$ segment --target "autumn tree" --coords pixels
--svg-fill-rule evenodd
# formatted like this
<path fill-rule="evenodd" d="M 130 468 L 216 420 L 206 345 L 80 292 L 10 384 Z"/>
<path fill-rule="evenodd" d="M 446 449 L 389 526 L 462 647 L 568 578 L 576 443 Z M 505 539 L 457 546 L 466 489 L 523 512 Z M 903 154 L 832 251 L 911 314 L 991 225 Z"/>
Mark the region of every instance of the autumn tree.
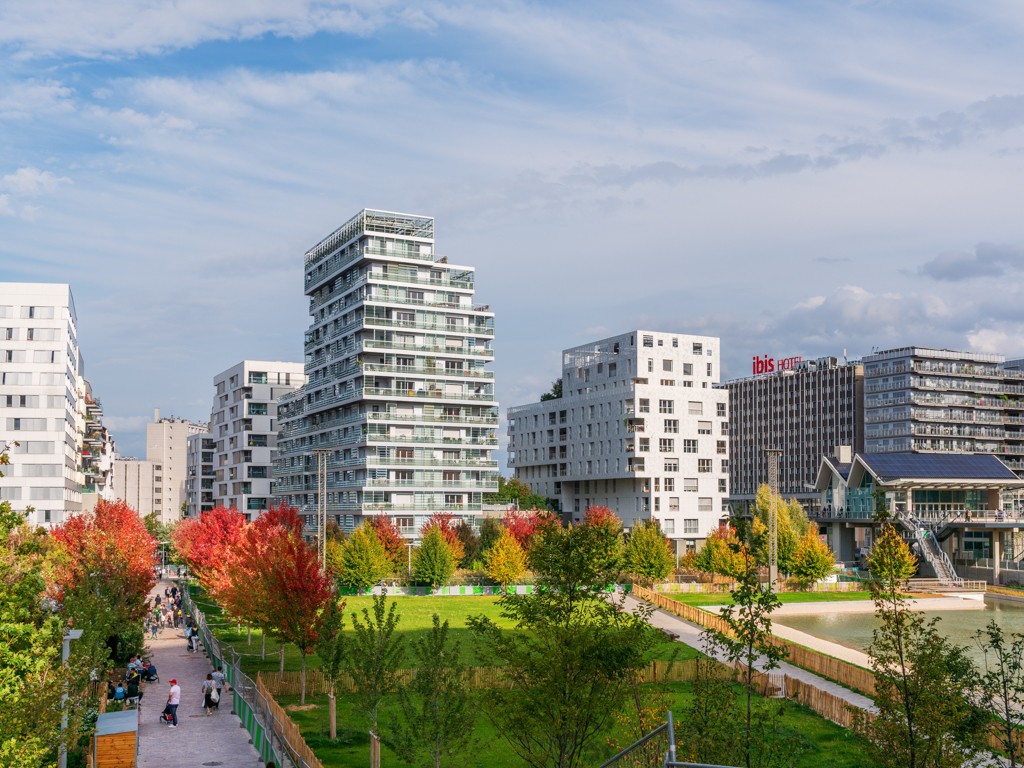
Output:
<path fill-rule="evenodd" d="M 330 578 L 321 568 L 319 554 L 315 546 L 309 544 L 293 530 L 282 524 L 272 529 L 265 553 L 265 560 L 261 568 L 261 583 L 257 587 L 266 591 L 267 622 L 284 640 L 298 646 L 301 658 L 301 704 L 305 704 L 306 682 L 306 658 L 315 648 L 319 636 L 321 615 L 326 605 L 333 597 Z"/>
<path fill-rule="evenodd" d="M 402 536 L 392 518 L 386 515 L 376 515 L 368 519 L 391 564 L 391 573 L 401 573 L 406 570 L 407 560 L 407 542 Z"/>
<path fill-rule="evenodd" d="M 209 591 L 225 561 L 247 521 L 245 515 L 233 508 L 218 507 L 200 514 L 199 518 L 191 518 L 181 521 L 172 532 L 172 541 L 178 554 L 205 589 Z"/>
<path fill-rule="evenodd" d="M 450 542 L 439 526 L 424 527 L 425 533 L 420 545 L 415 551 L 413 558 L 413 577 L 416 583 L 426 585 L 435 589 L 446 584 L 454 573 L 457 562 L 457 554 Z"/>
<path fill-rule="evenodd" d="M 626 571 L 639 577 L 645 583 L 663 582 L 672 571 L 675 564 L 675 558 L 669 542 L 661 531 L 657 520 L 647 520 L 634 527 L 626 546 L 624 559 Z"/>
<path fill-rule="evenodd" d="M 510 509 L 505 514 L 502 521 L 503 527 L 511 533 L 524 550 L 528 550 L 538 524 L 538 512 L 534 509 Z"/>
<path fill-rule="evenodd" d="M 526 570 L 526 554 L 517 540 L 508 529 L 503 529 L 498 541 L 485 553 L 485 563 L 488 577 L 499 584 L 504 588 L 518 580 Z"/>
<path fill-rule="evenodd" d="M 811 526 L 799 541 L 791 562 L 791 573 L 805 589 L 810 585 L 833 572 L 835 564 L 835 557 L 828 545 L 822 541 L 815 527 Z"/>
<path fill-rule="evenodd" d="M 496 505 L 506 505 L 519 509 L 549 509 L 548 501 L 542 496 L 533 492 L 529 485 L 515 477 L 506 478 L 499 476 L 497 493 L 491 494 L 485 494 L 485 503 Z"/>
<path fill-rule="evenodd" d="M 456 524 L 452 515 L 438 512 L 433 514 L 427 521 L 421 529 L 421 540 L 425 540 L 431 530 L 436 529 L 447 543 L 454 558 L 455 567 L 461 561 L 465 553 L 462 543 L 456 531 Z"/>
<path fill-rule="evenodd" d="M 147 599 L 155 583 L 153 571 L 156 544 L 136 512 L 123 501 L 112 502 L 101 499 L 93 512 L 74 515 L 51 531 L 54 547 L 51 594 L 62 605 L 64 611 L 86 635 L 81 647 L 110 645 L 117 649 L 116 637 L 136 636 L 135 645 L 141 645 L 138 628 L 147 610 Z M 140 652 L 140 647 L 121 650 Z"/>
<path fill-rule="evenodd" d="M 739 577 L 744 571 L 744 554 L 747 546 L 740 541 L 734 527 L 722 527 L 714 530 L 708 534 L 704 543 L 694 558 L 694 564 L 696 568 L 707 573 L 716 573 L 733 578 Z"/>
<path fill-rule="evenodd" d="M 586 509 L 582 525 L 591 531 L 596 557 L 601 558 L 598 567 L 610 573 L 617 573 L 621 570 L 623 547 L 622 535 L 623 527 L 621 519 L 610 509 L 606 506 L 591 505 Z"/>
<path fill-rule="evenodd" d="M 449 641 L 449 624 L 447 620 L 441 623 L 438 614 L 433 614 L 431 630 L 411 641 L 410 648 L 415 674 L 410 683 L 399 690 L 400 717 L 388 722 L 386 742 L 407 765 L 421 765 L 439 768 L 458 758 L 471 745 L 476 716 L 466 678 L 466 667 L 461 661 L 460 643 Z"/>
<path fill-rule="evenodd" d="M 337 578 L 341 584 L 362 591 L 378 583 L 394 570 L 393 562 L 377 536 L 376 528 L 368 522 L 357 528 L 345 543 L 341 555 L 341 570 Z"/>

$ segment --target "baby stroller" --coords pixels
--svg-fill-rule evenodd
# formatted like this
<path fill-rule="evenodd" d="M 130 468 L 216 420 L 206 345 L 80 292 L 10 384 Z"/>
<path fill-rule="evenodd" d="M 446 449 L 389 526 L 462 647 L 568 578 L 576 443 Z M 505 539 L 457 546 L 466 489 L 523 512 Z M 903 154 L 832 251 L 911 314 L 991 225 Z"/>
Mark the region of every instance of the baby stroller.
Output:
<path fill-rule="evenodd" d="M 161 713 L 159 717 L 161 723 L 171 723 L 172 721 L 171 711 L 170 710 L 169 705 L 165 705 L 165 707 Z"/>

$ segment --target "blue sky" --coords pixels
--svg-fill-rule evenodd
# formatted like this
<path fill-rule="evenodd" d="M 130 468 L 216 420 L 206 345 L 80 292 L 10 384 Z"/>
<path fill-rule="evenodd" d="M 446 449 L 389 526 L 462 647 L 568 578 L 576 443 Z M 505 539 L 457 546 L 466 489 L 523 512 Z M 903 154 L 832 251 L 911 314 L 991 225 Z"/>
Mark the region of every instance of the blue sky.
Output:
<path fill-rule="evenodd" d="M 213 375 L 244 358 L 300 360 L 307 317 L 301 274 L 302 253 L 363 206 L 435 215 L 439 254 L 477 267 L 478 300 L 497 312 L 497 392 L 503 407 L 531 401 L 558 375 L 560 349 L 636 327 L 720 335 L 726 378 L 746 375 L 753 355 L 862 355 L 877 347 L 918 344 L 1024 355 L 1022 189 L 1024 162 L 1024 7 L 1017 3 L 531 2 L 240 2 L 101 0 L 6 0 L 0 14 L 0 280 L 67 281 L 75 293 L 85 365 L 123 453 L 141 455 L 152 409 L 201 421 L 209 417 Z"/>

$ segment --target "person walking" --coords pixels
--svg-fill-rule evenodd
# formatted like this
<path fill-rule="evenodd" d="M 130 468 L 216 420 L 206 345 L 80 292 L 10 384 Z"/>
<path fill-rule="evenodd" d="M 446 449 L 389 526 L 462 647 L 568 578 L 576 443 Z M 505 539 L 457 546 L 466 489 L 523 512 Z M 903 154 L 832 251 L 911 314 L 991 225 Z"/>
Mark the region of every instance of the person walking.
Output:
<path fill-rule="evenodd" d="M 218 705 L 226 687 L 226 677 L 220 664 L 218 664 L 215 671 L 211 674 L 214 681 L 218 695 Z"/>
<path fill-rule="evenodd" d="M 176 728 L 178 724 L 177 714 L 177 710 L 180 703 L 181 690 L 176 679 L 171 679 L 169 682 L 170 685 L 167 703 L 167 707 L 170 713 L 171 721 L 169 728 Z"/>
<path fill-rule="evenodd" d="M 218 702 L 214 700 L 216 690 L 216 686 L 211 673 L 208 673 L 202 684 L 202 689 L 204 700 L 204 707 L 207 717 L 211 715 Z"/>

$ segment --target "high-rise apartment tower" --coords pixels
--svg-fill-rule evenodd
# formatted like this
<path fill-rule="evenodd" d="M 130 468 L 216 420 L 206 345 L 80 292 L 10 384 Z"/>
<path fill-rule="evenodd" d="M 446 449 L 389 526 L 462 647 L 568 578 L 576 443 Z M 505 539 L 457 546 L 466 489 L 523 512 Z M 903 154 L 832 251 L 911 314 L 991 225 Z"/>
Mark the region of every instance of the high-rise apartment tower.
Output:
<path fill-rule="evenodd" d="M 439 512 L 474 521 L 481 513 L 483 495 L 497 490 L 497 464 L 492 458 L 498 417 L 493 373 L 485 368 L 493 359 L 494 317 L 487 306 L 474 305 L 474 268 L 452 264 L 434 252 L 434 220 L 429 217 L 365 209 L 304 254 L 305 290 L 310 300 L 311 323 L 305 338 L 307 384 L 280 402 L 281 437 L 274 465 L 275 496 L 299 508 L 311 525 L 317 520 L 319 480 L 324 482 L 326 515 L 348 531 L 369 516 L 390 515 L 405 535 L 415 536 L 429 516 Z M 326 461 L 323 477 L 318 470 L 320 460 Z"/>

